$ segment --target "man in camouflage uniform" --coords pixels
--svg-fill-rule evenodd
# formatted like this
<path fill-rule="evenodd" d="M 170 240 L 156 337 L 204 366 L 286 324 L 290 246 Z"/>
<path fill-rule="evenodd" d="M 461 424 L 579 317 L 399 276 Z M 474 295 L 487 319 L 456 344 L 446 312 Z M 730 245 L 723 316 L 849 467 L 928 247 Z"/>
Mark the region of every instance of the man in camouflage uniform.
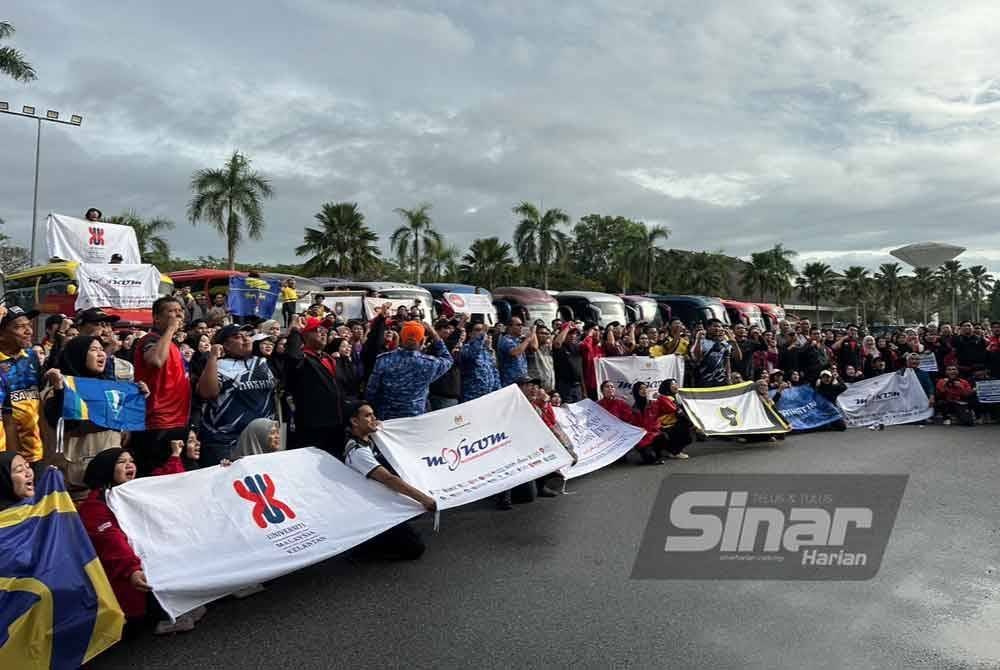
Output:
<path fill-rule="evenodd" d="M 366 398 L 374 405 L 377 415 L 384 420 L 421 415 L 427 411 L 427 403 L 430 384 L 442 376 L 451 368 L 453 361 L 448 348 L 434 329 L 425 329 L 419 322 L 411 321 L 404 324 L 400 334 L 400 347 L 379 356 L 376 360 L 366 391 Z M 433 340 L 428 354 L 420 351 L 426 331 Z"/>
<path fill-rule="evenodd" d="M 462 378 L 462 401 L 466 402 L 500 389 L 500 375 L 492 351 L 487 346 L 486 326 L 482 323 L 477 323 L 470 326 L 468 340 L 461 350 L 460 359 Z"/>

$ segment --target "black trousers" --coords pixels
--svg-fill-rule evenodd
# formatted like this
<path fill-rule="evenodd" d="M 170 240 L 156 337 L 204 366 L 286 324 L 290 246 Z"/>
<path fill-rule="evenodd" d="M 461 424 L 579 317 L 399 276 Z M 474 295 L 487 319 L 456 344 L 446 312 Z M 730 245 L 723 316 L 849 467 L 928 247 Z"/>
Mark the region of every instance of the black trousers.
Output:
<path fill-rule="evenodd" d="M 359 545 L 354 551 L 360 556 L 366 558 L 376 558 L 384 560 L 415 560 L 421 557 L 427 547 L 418 533 L 412 528 L 408 522 L 404 522 L 376 536 Z"/>
<path fill-rule="evenodd" d="M 287 328 L 291 325 L 292 320 L 296 314 L 297 303 L 293 302 L 282 302 L 282 312 L 284 323 L 284 327 Z"/>

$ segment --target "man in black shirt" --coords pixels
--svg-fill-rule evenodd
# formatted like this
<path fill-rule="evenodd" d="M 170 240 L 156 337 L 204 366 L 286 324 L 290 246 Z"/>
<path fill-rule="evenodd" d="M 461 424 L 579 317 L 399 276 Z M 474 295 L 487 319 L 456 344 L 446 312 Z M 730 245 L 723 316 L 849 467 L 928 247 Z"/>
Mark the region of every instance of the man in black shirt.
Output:
<path fill-rule="evenodd" d="M 832 349 L 837 357 L 837 367 L 841 377 L 846 377 L 846 370 L 849 365 L 857 369 L 862 369 L 861 352 L 861 343 L 858 338 L 858 327 L 854 324 L 849 324 L 847 328 L 846 334 L 837 339 L 832 345 Z"/>
<path fill-rule="evenodd" d="M 582 400 L 584 396 L 583 383 L 583 361 L 578 342 L 578 332 L 571 322 L 563 324 L 552 345 L 552 351 L 556 382 L 556 389 L 565 404 L 573 403 Z"/>
<path fill-rule="evenodd" d="M 976 370 L 985 369 L 987 362 L 987 344 L 984 339 L 975 335 L 973 325 L 970 321 L 963 321 L 960 327 L 959 335 L 954 338 L 954 347 L 961 376 L 966 379 L 971 379 Z"/>

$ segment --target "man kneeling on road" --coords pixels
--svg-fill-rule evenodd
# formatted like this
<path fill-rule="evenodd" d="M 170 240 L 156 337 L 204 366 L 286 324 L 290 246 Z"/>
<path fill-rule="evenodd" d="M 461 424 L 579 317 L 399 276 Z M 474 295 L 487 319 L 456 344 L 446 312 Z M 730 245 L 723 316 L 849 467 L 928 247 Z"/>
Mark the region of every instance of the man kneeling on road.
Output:
<path fill-rule="evenodd" d="M 387 460 L 381 455 L 371 437 L 378 429 L 379 423 L 370 404 L 356 403 L 346 408 L 349 424 L 349 429 L 344 452 L 344 463 L 367 478 L 372 479 L 401 494 L 409 497 L 421 504 L 430 512 L 436 511 L 437 505 L 434 499 L 404 481 L 395 474 Z M 419 558 L 425 552 L 425 545 L 417 532 L 413 530 L 408 522 L 403 522 L 367 541 L 354 550 L 358 553 L 376 555 L 381 558 L 412 560 Z"/>
<path fill-rule="evenodd" d="M 973 400 L 974 392 L 969 382 L 959 377 L 959 368 L 955 365 L 949 365 L 945 371 L 945 378 L 938 380 L 936 387 L 936 399 L 937 417 L 946 425 L 950 425 L 953 419 L 964 425 L 973 426 L 975 422 L 975 415 L 969 404 Z"/>

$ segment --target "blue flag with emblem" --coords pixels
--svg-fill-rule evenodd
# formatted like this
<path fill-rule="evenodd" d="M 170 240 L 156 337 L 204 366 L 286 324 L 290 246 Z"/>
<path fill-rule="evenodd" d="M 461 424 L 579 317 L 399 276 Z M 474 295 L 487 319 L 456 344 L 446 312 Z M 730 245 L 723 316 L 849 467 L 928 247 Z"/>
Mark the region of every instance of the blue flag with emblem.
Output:
<path fill-rule="evenodd" d="M 146 401 L 135 383 L 110 381 L 103 379 L 65 376 L 62 418 L 68 420 L 87 420 L 98 426 L 118 431 L 141 431 L 145 429 Z"/>
<path fill-rule="evenodd" d="M 824 397 L 817 393 L 813 387 L 806 385 L 792 387 L 781 392 L 775 406 L 793 430 L 812 430 L 832 423 L 842 418 L 838 409 Z M 772 391 L 772 397 L 776 394 Z"/>
<path fill-rule="evenodd" d="M 105 573 L 66 489 L 60 472 L 50 468 L 37 481 L 35 498 L 0 511 L 0 669 L 76 669 L 121 639 L 124 618 Z"/>
<path fill-rule="evenodd" d="M 277 279 L 264 279 L 259 277 L 239 276 L 232 276 L 229 281 L 228 304 L 229 312 L 237 316 L 251 316 L 268 319 L 272 316 L 276 308 L 281 289 L 281 282 Z"/>

